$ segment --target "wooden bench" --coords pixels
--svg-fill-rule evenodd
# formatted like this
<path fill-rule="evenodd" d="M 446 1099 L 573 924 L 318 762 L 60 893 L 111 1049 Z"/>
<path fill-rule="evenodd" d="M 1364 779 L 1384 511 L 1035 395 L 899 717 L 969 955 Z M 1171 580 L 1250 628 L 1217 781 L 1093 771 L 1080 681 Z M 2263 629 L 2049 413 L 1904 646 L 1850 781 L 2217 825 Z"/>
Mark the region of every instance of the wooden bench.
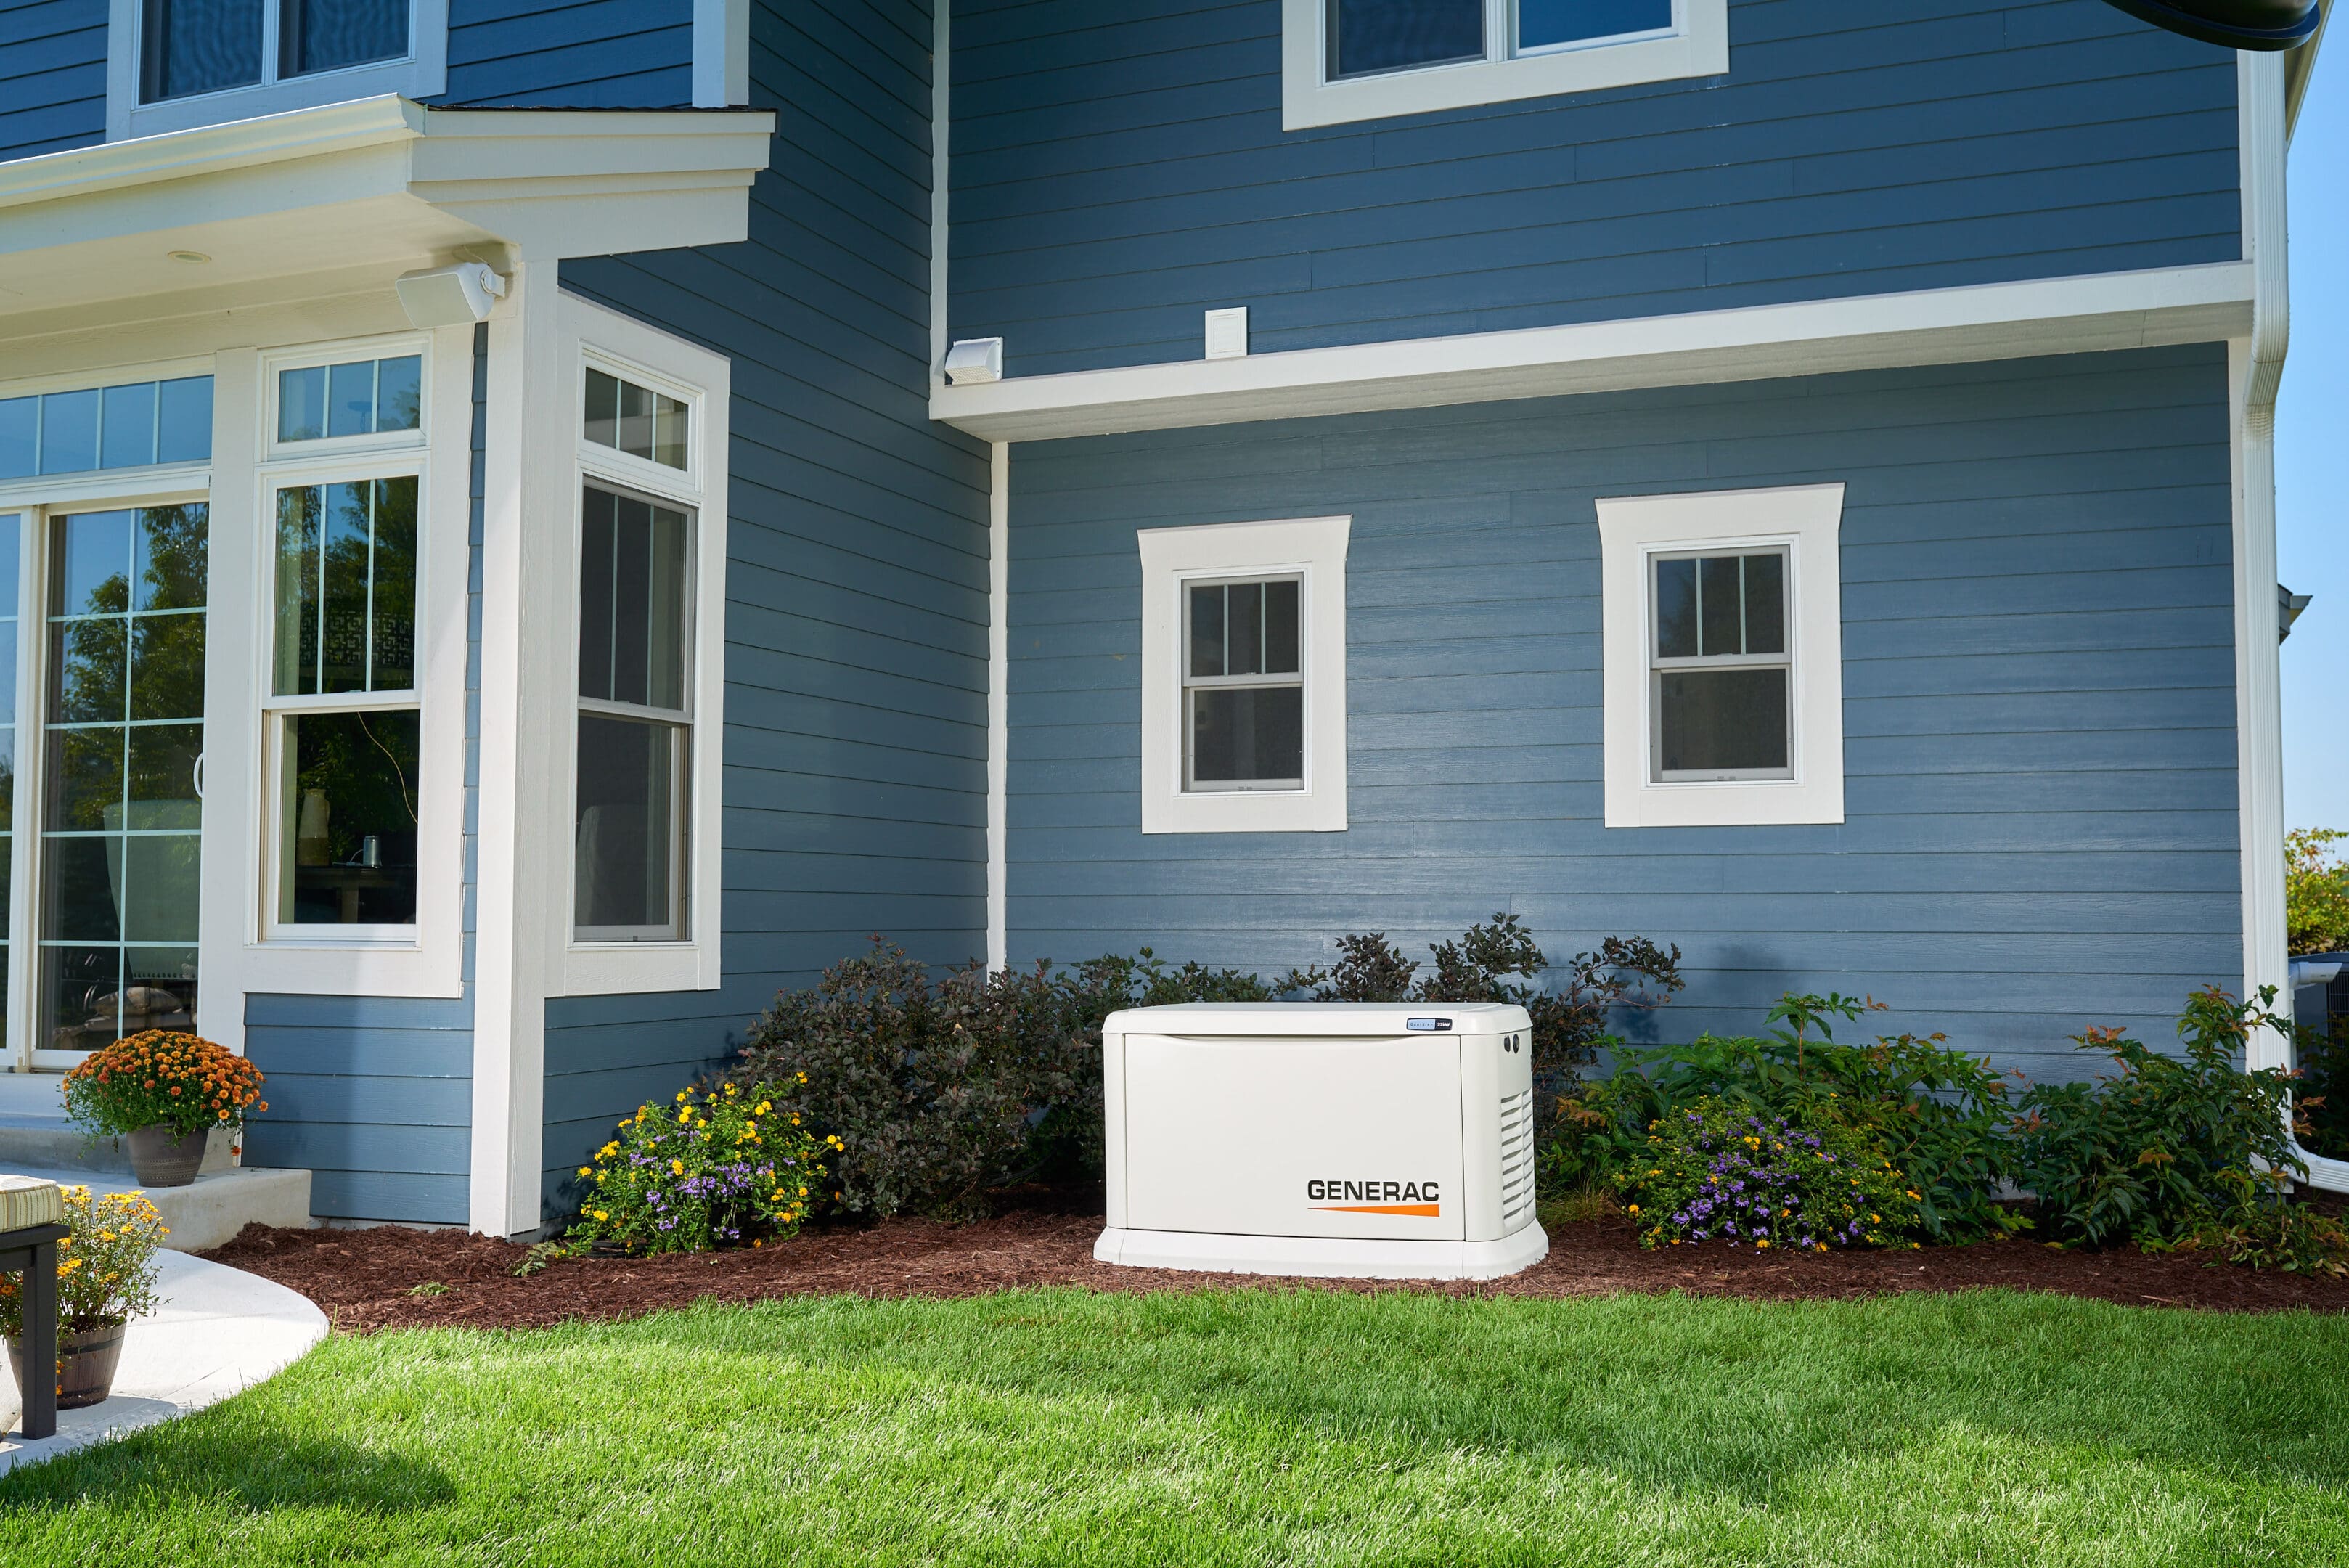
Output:
<path fill-rule="evenodd" d="M 68 1234 L 68 1228 L 54 1219 L 0 1230 L 0 1273 L 23 1272 L 20 1430 L 28 1440 L 55 1436 L 57 1414 L 57 1242 Z M 0 1178 L 0 1212 L 62 1214 L 62 1200 L 56 1184 L 18 1178 Z"/>

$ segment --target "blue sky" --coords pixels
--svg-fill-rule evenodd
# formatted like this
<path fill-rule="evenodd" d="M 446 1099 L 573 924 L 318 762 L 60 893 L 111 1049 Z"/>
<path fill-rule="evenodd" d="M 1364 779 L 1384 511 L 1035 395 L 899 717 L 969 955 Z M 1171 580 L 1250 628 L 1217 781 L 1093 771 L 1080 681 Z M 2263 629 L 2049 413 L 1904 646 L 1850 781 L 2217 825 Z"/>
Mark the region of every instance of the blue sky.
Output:
<path fill-rule="evenodd" d="M 2282 650 L 2286 816 L 2291 826 L 2349 826 L 2349 36 L 2326 41 L 2291 146 L 2289 192 L 2292 300 L 2291 345 L 2278 404 L 2277 461 L 2280 579 L 2295 591 L 2316 596 Z"/>

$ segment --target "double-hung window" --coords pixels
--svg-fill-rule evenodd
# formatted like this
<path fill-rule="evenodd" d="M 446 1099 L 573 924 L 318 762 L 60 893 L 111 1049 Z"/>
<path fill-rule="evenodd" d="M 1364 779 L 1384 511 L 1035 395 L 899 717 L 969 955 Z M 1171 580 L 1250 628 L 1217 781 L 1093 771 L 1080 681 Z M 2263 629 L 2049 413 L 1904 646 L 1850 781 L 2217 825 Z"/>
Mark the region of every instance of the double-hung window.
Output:
<path fill-rule="evenodd" d="M 114 140 L 396 91 L 421 98 L 444 90 L 447 0 L 110 0 L 110 138 Z"/>
<path fill-rule="evenodd" d="M 1727 555 L 1673 553 L 1649 556 L 1654 590 L 1651 776 L 1657 780 L 1789 778 L 1790 668 L 1785 632 L 1785 554 L 1783 548 Z"/>
<path fill-rule="evenodd" d="M 657 386 L 649 371 L 587 360 L 583 364 L 576 418 L 583 474 L 579 494 L 574 745 L 570 927 L 574 942 L 678 942 L 691 936 L 695 715 L 697 497 L 694 481 L 695 398 L 689 388 Z"/>
<path fill-rule="evenodd" d="M 269 673 L 263 733 L 269 800 L 267 931 L 277 938 L 413 941 L 418 925 L 420 796 L 424 754 L 419 671 L 419 577 L 423 470 L 420 349 L 274 365 L 268 379 L 272 462 L 263 472 L 270 544 Z"/>
<path fill-rule="evenodd" d="M 1284 121 L 1289 129 L 1723 72 L 1727 68 L 1726 0 L 1284 0 Z"/>
<path fill-rule="evenodd" d="M 1596 503 L 1601 549 L 1605 819 L 1609 827 L 1733 826 L 1841 822 L 1844 809 L 1839 567 L 1844 486 L 1826 485 L 1601 499 Z"/>
<path fill-rule="evenodd" d="M 1343 516 L 1143 530 L 1137 535 L 1143 579 L 1141 719 L 1143 832 L 1340 831 L 1347 826 L 1345 565 L 1350 520 Z"/>
<path fill-rule="evenodd" d="M 1184 668 L 1185 758 L 1184 788 L 1192 792 L 1303 788 L 1304 688 L 1299 634 L 1300 577 L 1284 576 L 1268 579 L 1186 582 L 1186 649 Z"/>

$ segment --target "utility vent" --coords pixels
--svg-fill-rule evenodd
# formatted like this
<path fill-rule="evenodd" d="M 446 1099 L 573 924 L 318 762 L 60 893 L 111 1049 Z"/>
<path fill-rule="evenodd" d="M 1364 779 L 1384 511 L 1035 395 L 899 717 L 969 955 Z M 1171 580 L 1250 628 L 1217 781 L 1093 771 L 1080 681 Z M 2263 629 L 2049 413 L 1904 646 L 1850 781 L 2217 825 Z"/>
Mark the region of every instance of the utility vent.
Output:
<path fill-rule="evenodd" d="M 1246 357 L 1248 353 L 1248 311 L 1247 306 L 1209 310 L 1204 312 L 1205 358 L 1210 359 Z"/>
<path fill-rule="evenodd" d="M 1501 1174 L 1502 1228 L 1505 1233 L 1515 1229 L 1532 1211 L 1536 1201 L 1535 1157 L 1532 1092 L 1528 1090 L 1501 1096 L 1499 1120 Z"/>

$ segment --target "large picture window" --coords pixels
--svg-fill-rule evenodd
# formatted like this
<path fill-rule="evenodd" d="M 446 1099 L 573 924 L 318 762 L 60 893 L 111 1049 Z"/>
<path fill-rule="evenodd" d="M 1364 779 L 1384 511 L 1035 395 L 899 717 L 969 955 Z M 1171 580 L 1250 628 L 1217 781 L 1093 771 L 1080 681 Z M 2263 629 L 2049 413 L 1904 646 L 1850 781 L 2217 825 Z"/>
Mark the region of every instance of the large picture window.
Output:
<path fill-rule="evenodd" d="M 583 486 L 579 560 L 577 765 L 574 814 L 574 931 L 578 941 L 676 940 L 687 936 L 690 719 L 689 711 L 691 518 L 685 511 L 590 481 Z"/>

